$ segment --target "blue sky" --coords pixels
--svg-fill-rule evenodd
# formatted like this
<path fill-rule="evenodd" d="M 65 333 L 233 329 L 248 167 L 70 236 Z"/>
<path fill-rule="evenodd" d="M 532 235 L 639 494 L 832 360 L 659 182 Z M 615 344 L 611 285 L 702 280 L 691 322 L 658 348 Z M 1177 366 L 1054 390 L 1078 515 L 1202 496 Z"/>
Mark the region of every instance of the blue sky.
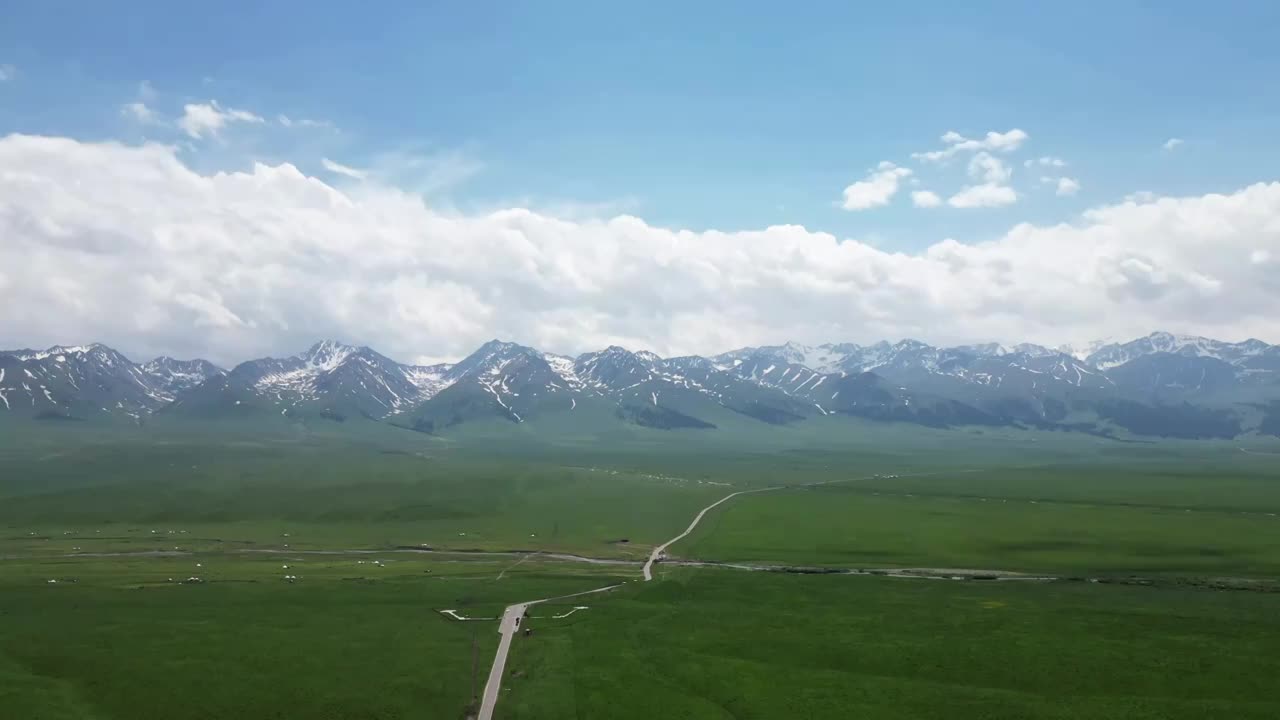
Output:
<path fill-rule="evenodd" d="M 296 352 L 323 337 L 366 344 L 407 360 L 457 359 L 494 336 L 568 354 L 615 344 L 671 355 L 718 352 L 745 345 L 919 339 L 929 342 L 1075 343 L 1161 331 L 1280 341 L 1280 94 L 1273 89 L 1280 74 L 1280 2 L 756 3 L 380 2 L 367 7 L 315 2 L 191 4 L 138 0 L 127 3 L 10 3 L 0 24 L 0 307 L 0 347 L 100 341 L 144 354 L 203 355 L 222 361 Z"/>
<path fill-rule="evenodd" d="M 911 3 L 897 9 L 858 3 L 381 3 L 359 11 L 337 3 L 248 3 L 202 7 L 136 1 L 121 4 L 30 3 L 8 9 L 0 33 L 0 63 L 14 69 L 0 88 L 0 132 L 175 141 L 181 131 L 137 126 L 118 111 L 149 83 L 148 107 L 171 117 L 185 104 L 213 100 L 269 118 L 281 114 L 330 122 L 337 131 L 244 127 L 186 152 L 197 167 L 242 167 L 252 159 L 285 160 L 316 173 L 320 156 L 361 168 L 381 157 L 407 153 L 462 167 L 431 188 L 435 201 L 470 211 L 516 204 L 638 214 L 657 226 L 738 231 L 786 222 L 872 242 L 886 249 L 917 250 L 945 237 L 976 242 L 1018 223 L 1069 220 L 1083 209 L 1144 190 L 1165 194 L 1224 192 L 1273 176 L 1280 165 L 1280 94 L 1270 89 L 1280 74 L 1280 3 Z M 904 189 L 888 205 L 860 212 L 840 209 L 841 190 L 884 159 L 914 169 L 919 184 L 945 197 L 965 184 L 963 161 L 941 168 L 911 163 L 910 153 L 940 148 L 939 136 L 951 129 L 971 138 L 1016 127 L 1030 137 L 1008 161 L 1020 200 L 1007 207 L 914 209 Z M 1021 162 L 1042 155 L 1061 157 L 1082 189 L 1073 197 L 1059 197 Z M 1185 140 L 1174 152 L 1161 149 L 1171 136 Z"/>

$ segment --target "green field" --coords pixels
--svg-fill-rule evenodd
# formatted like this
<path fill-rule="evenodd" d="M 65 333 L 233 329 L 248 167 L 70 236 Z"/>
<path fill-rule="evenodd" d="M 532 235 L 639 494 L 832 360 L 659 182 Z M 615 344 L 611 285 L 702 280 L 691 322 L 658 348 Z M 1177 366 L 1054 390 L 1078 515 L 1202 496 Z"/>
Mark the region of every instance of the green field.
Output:
<path fill-rule="evenodd" d="M 386 548 L 400 546 L 498 550 L 535 549 L 624 557 L 643 555 L 643 547 L 674 535 L 697 509 L 723 494 L 723 485 L 610 468 L 595 470 L 534 459 L 439 458 L 361 446 L 261 445 L 221 446 L 186 442 L 160 445 L 95 445 L 37 455 L 30 453 L 6 465 L 6 497 L 0 496 L 0 554 L 100 551 L 282 547 L 321 549 Z"/>
<path fill-rule="evenodd" d="M 582 718 L 981 718 L 1275 718 L 1280 711 L 1274 680 L 1280 673 L 1280 595 L 1064 583 L 1043 584 L 959 582 L 848 576 L 809 576 L 683 568 L 658 583 L 635 587 L 561 622 L 530 620 L 535 634 L 518 642 L 510 666 L 511 688 L 497 714 L 505 720 L 577 717 Z"/>
<path fill-rule="evenodd" d="M 478 643 L 482 681 L 497 640 L 492 622 L 458 622 L 438 612 L 453 608 L 465 617 L 497 617 L 506 604 L 523 598 L 567 594 L 618 580 L 617 569 L 533 560 L 512 568 L 514 561 L 447 561 L 390 553 L 356 556 L 291 556 L 286 553 L 250 557 L 209 554 L 188 558 L 95 558 L 7 562 L 0 583 L 0 704 L 5 718 L 78 718 L 463 717 L 471 697 L 473 640 Z M 180 582 L 199 575 L 200 585 Z"/>
<path fill-rule="evenodd" d="M 413 433 L 299 428 L 297 436 L 44 428 L 0 445 L 0 718 L 465 718 L 471 701 L 474 641 L 482 684 L 498 640 L 495 621 L 460 622 L 438 611 L 495 619 L 508 603 L 576 592 L 631 579 L 622 589 L 588 599 L 535 606 L 532 637 L 516 639 L 497 713 L 503 718 L 717 717 L 1274 717 L 1280 622 L 1280 482 L 1273 459 L 1220 443 L 1122 443 L 1066 434 L 945 432 L 851 423 L 841 443 L 778 432 L 744 443 L 704 444 L 648 431 L 623 438 L 538 437 L 522 427 L 504 444 L 482 427 L 446 441 Z M 739 497 L 709 513 L 694 535 L 668 549 L 671 557 L 793 566 L 970 568 L 1085 577 L 1138 576 L 1154 585 L 948 581 L 658 566 L 656 583 L 640 584 L 638 560 L 686 527 L 698 510 L 733 491 L 780 488 Z M 558 561 L 540 551 L 628 562 L 619 565 Z"/>
<path fill-rule="evenodd" d="M 1280 578 L 1280 519 L 1267 503 L 1252 511 L 1199 506 L 1178 507 L 1017 497 L 936 495 L 921 487 L 875 490 L 856 482 L 743 496 L 699 527 L 694 537 L 668 551 L 675 556 L 707 560 L 856 568 L 903 567 L 986 569 L 1069 575 L 1148 574 Z M 1034 485 L 1042 480 L 1035 471 L 1024 471 L 1024 482 Z"/>

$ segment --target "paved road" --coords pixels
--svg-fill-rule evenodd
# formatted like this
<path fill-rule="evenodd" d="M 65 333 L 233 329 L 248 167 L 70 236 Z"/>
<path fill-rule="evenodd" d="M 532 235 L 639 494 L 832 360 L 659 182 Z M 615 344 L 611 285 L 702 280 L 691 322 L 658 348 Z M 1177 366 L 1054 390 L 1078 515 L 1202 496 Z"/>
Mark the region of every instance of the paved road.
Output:
<path fill-rule="evenodd" d="M 529 601 L 512 605 L 506 608 L 499 628 L 502 638 L 485 689 L 478 720 L 491 720 L 498 697 L 505 669 L 505 665 L 511 642 L 517 628 L 515 621 L 528 607 L 543 602 L 610 590 L 620 585 L 613 585 L 572 595 Z M 654 549 L 643 567 L 643 580 L 647 582 L 652 580 L 652 565 L 662 557 L 667 547 L 688 536 L 710 510 L 740 495 L 779 490 L 789 486 L 774 486 L 735 492 L 728 495 L 702 509 L 683 532 Z M 843 479 L 809 484 L 818 485 L 844 481 Z"/>
<path fill-rule="evenodd" d="M 499 630 L 501 637 L 493 665 L 486 684 L 478 717 L 481 720 L 491 720 L 500 689 L 506 661 L 512 639 L 517 628 L 517 619 L 523 616 L 526 609 L 540 601 L 534 601 L 508 606 L 504 612 L 500 622 Z"/>
<path fill-rule="evenodd" d="M 507 607 L 504 612 L 499 627 L 501 638 L 485 688 L 477 720 L 491 720 L 498 698 L 505 670 L 505 666 L 512 640 L 518 629 L 517 619 L 523 616 L 529 607 L 544 602 L 606 591 L 620 586 L 612 585 L 577 594 L 522 602 Z M 740 495 L 781 489 L 781 486 L 736 492 L 728 495 L 702 509 L 695 517 L 685 531 L 654 549 L 643 567 L 643 579 L 647 582 L 652 580 L 651 567 L 662 555 L 667 547 L 684 538 L 692 532 L 708 511 L 733 498 Z"/>
<path fill-rule="evenodd" d="M 608 591 L 620 586 L 619 583 L 604 587 L 573 594 L 524 602 L 511 605 L 506 608 L 501 619 L 499 630 L 501 637 L 498 649 L 485 688 L 477 720 L 491 720 L 499 694 L 505 669 L 505 665 L 512 640 L 518 629 L 517 619 L 523 616 L 526 610 L 534 605 L 546 602 Z"/>

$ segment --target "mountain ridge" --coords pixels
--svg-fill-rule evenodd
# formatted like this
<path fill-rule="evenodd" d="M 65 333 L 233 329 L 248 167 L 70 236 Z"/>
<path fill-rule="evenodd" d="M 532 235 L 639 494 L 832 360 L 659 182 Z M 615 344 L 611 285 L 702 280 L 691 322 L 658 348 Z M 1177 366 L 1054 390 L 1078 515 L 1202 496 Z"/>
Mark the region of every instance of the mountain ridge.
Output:
<path fill-rule="evenodd" d="M 570 358 L 495 338 L 457 362 L 423 366 L 399 363 L 370 348 L 326 339 L 293 356 L 250 359 L 226 370 L 201 359 L 177 360 L 162 356 L 137 365 L 102 343 L 0 351 L 0 412 L 41 419 L 129 418 L 133 423 L 180 417 L 238 416 L 250 413 L 343 421 L 357 417 L 435 434 L 480 419 L 517 423 L 588 407 L 614 421 L 660 429 L 709 429 L 744 421 L 782 426 L 837 414 L 930 426 L 999 425 L 1087 431 L 1102 434 L 1151 432 L 1172 437 L 1224 437 L 1274 426 L 1270 409 L 1280 397 L 1280 347 L 1252 339 L 1237 343 L 1157 332 L 1122 343 L 1097 343 L 1085 352 L 1066 346 L 985 343 L 939 348 L 915 339 L 870 344 L 832 343 L 812 346 L 799 343 L 741 348 L 716 355 L 664 358 L 647 351 L 633 352 L 616 345 Z"/>

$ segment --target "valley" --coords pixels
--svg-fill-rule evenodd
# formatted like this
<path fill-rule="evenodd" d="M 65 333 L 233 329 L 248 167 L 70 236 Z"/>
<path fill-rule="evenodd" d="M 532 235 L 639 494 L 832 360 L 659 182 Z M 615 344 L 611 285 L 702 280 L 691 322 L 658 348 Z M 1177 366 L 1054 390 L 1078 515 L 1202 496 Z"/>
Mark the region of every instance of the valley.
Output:
<path fill-rule="evenodd" d="M 1280 590 L 1280 493 L 1273 456 L 1240 452 L 1240 440 L 1125 443 L 1084 434 L 1011 429 L 981 434 L 836 417 L 839 443 L 806 433 L 727 435 L 712 443 L 650 428 L 624 437 L 539 428 L 534 436 L 502 435 L 512 423 L 439 437 L 379 423 L 270 426 L 201 425 L 201 429 L 30 423 L 0 447 L 0 700 L 30 718 L 266 716 L 270 711 L 302 715 L 472 717 L 476 712 L 499 644 L 498 621 L 505 608 L 539 598 L 512 638 L 492 705 L 493 718 L 600 716 L 773 717 L 784 708 L 819 717 L 852 707 L 869 717 L 1196 717 L 1208 712 L 1266 718 L 1276 710 L 1269 688 L 1280 631 L 1273 623 Z M 1022 573 L 1032 582 L 991 582 L 1001 573 Z M 1276 445 L 1253 438 L 1246 449 L 1275 453 Z M 184 702 L 213 689 L 216 700 Z"/>

